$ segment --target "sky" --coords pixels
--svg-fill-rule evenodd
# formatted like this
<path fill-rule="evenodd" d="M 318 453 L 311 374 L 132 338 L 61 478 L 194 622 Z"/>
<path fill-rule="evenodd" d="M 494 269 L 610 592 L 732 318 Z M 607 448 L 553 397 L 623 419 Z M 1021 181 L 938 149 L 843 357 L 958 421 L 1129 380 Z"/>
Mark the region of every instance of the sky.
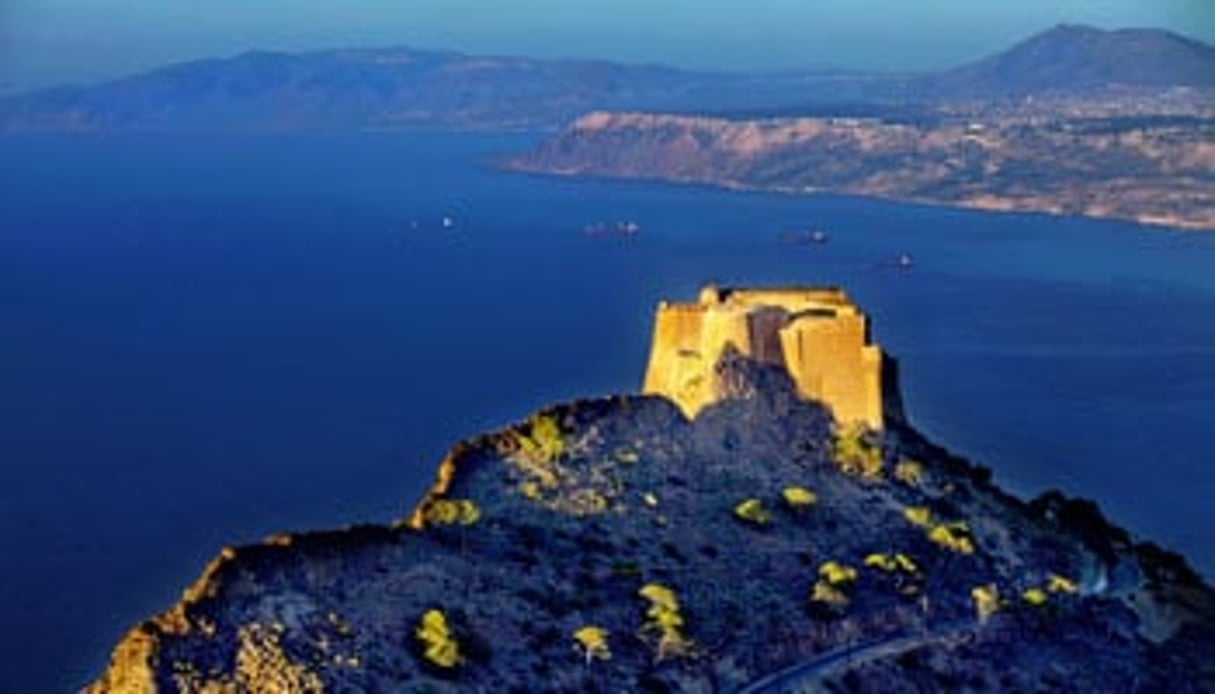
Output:
<path fill-rule="evenodd" d="M 234 54 L 249 49 L 302 50 L 333 47 L 394 45 L 540 57 L 595 57 L 724 69 L 773 69 L 833 66 L 864 69 L 921 70 L 949 66 L 993 52 L 1031 34 L 1060 23 L 1082 23 L 1111 28 L 1133 26 L 1170 28 L 1215 44 L 1215 0 L 204 0 L 0 0 L 0 92 L 109 78 L 175 61 Z"/>

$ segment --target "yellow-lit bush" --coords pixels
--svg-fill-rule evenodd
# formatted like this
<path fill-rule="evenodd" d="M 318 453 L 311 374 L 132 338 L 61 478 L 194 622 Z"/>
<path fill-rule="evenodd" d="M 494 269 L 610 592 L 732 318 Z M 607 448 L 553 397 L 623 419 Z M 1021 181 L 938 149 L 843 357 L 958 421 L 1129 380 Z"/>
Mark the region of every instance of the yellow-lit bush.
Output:
<path fill-rule="evenodd" d="M 867 556 L 864 561 L 864 565 L 889 573 L 899 572 L 907 574 L 915 574 L 919 571 L 914 561 L 906 555 L 901 553 L 889 554 L 875 553 Z"/>
<path fill-rule="evenodd" d="M 602 514 L 608 509 L 609 502 L 603 495 L 593 489 L 577 489 L 567 494 L 562 500 L 558 507 L 571 514 L 578 517 Z"/>
<path fill-rule="evenodd" d="M 977 617 L 980 623 L 984 623 L 1000 608 L 1000 599 L 997 587 L 994 583 L 975 587 L 972 589 L 971 594 L 972 600 L 975 607 Z"/>
<path fill-rule="evenodd" d="M 469 526 L 474 524 L 481 518 L 481 513 L 477 504 L 472 499 L 438 499 L 431 502 L 425 510 L 424 517 L 427 524 L 440 526 L 455 525 Z"/>
<path fill-rule="evenodd" d="M 837 432 L 834 443 L 834 462 L 841 472 L 868 480 L 876 480 L 881 478 L 883 469 L 882 449 L 868 441 L 868 431 L 862 426 L 848 426 Z"/>
<path fill-rule="evenodd" d="M 548 415 L 536 415 L 531 418 L 525 427 L 526 431 L 514 430 L 507 435 L 507 443 L 502 450 L 515 465 L 529 476 L 536 486 L 536 491 L 555 488 L 558 483 L 556 461 L 566 452 L 566 443 L 555 417 Z"/>
<path fill-rule="evenodd" d="M 973 554 L 974 546 L 969 534 L 969 530 L 965 523 L 959 522 L 934 526 L 929 532 L 928 536 L 931 541 L 944 548 L 962 554 Z"/>
<path fill-rule="evenodd" d="M 973 554 L 975 549 L 968 524 L 963 520 L 944 523 L 935 522 L 930 511 L 925 507 L 918 506 L 904 508 L 904 516 L 908 522 L 925 530 L 929 539 L 934 543 L 948 550 L 963 554 Z"/>
<path fill-rule="evenodd" d="M 673 590 L 657 583 L 648 583 L 639 590 L 638 595 L 650 602 L 646 612 L 647 620 L 641 629 L 643 637 L 656 638 L 655 649 L 659 660 L 671 657 L 691 655 L 692 642 L 683 635 L 684 620 L 680 611 L 680 605 L 677 597 Z"/>
<path fill-rule="evenodd" d="M 1025 603 L 1035 607 L 1043 605 L 1048 602 L 1048 596 L 1046 592 L 1040 588 L 1032 587 L 1022 592 L 1022 598 Z"/>
<path fill-rule="evenodd" d="M 546 503 L 546 494 L 558 488 L 561 470 L 557 462 L 568 451 L 566 442 L 555 415 L 535 415 L 519 428 L 508 431 L 498 444 L 499 453 L 505 456 L 523 475 L 518 484 L 518 490 L 525 498 L 538 503 Z"/>
<path fill-rule="evenodd" d="M 433 665 L 445 669 L 451 669 L 461 664 L 463 660 L 459 647 L 448 626 L 446 617 L 442 611 L 433 608 L 424 614 L 415 629 L 415 636 L 422 646 L 424 658 Z"/>
<path fill-rule="evenodd" d="M 751 498 L 743 501 L 736 505 L 733 511 L 734 516 L 741 521 L 758 526 L 765 526 L 771 523 L 772 519 L 772 515 L 764 506 L 760 500 Z"/>
<path fill-rule="evenodd" d="M 522 452 L 536 459 L 544 461 L 550 461 L 560 456 L 565 450 L 565 443 L 561 430 L 554 416 L 535 415 L 530 421 L 529 433 L 525 436 L 521 435 L 517 436 L 517 442 Z"/>
<path fill-rule="evenodd" d="M 855 569 L 830 559 L 819 566 L 818 579 L 812 587 L 810 598 L 811 602 L 839 610 L 847 607 L 851 601 L 846 591 L 855 581 L 858 575 Z"/>
<path fill-rule="evenodd" d="M 573 637 L 576 643 L 576 648 L 583 654 L 588 665 L 594 660 L 611 660 L 611 653 L 607 642 L 608 632 L 601 627 L 594 625 L 586 625 L 575 631 Z"/>
<path fill-rule="evenodd" d="M 907 485 L 915 487 L 920 485 L 923 480 L 923 467 L 919 462 L 906 458 L 902 458 L 896 465 L 894 471 L 894 475 L 897 480 Z"/>
<path fill-rule="evenodd" d="M 904 508 L 904 516 L 908 522 L 919 527 L 928 528 L 932 526 L 932 519 L 931 512 L 926 507 L 918 506 Z"/>
<path fill-rule="evenodd" d="M 810 490 L 800 486 L 788 486 L 782 492 L 782 498 L 784 502 L 790 509 L 797 510 L 803 510 L 816 504 L 818 499 L 816 494 Z"/>
<path fill-rule="evenodd" d="M 813 585 L 810 598 L 812 602 L 838 609 L 846 608 L 850 603 L 850 599 L 844 591 L 824 580 L 820 579 Z"/>
<path fill-rule="evenodd" d="M 820 565 L 819 570 L 819 577 L 832 585 L 838 586 L 851 583 L 855 581 L 858 574 L 856 569 L 832 560 L 830 560 Z"/>
<path fill-rule="evenodd" d="M 1076 584 L 1071 580 L 1063 576 L 1056 574 L 1050 574 L 1046 589 L 1052 593 L 1075 594 L 1078 589 Z"/>
<path fill-rule="evenodd" d="M 539 501 L 543 496 L 539 483 L 534 480 L 524 480 L 519 486 L 519 490 L 521 494 L 530 500 L 535 501 Z"/>
<path fill-rule="evenodd" d="M 1022 600 L 1032 606 L 1040 606 L 1046 604 L 1049 600 L 1050 594 L 1073 594 L 1079 589 L 1074 582 L 1061 575 L 1052 573 L 1043 587 L 1032 587 L 1022 592 Z"/>

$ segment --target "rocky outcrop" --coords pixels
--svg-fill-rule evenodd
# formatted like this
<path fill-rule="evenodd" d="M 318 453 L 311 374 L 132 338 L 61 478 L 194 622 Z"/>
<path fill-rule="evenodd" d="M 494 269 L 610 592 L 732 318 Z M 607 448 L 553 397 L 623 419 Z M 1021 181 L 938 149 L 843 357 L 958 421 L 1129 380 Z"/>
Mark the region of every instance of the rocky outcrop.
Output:
<path fill-rule="evenodd" d="M 1141 688 L 1196 692 L 1215 686 L 1208 655 L 1215 645 L 1210 590 L 1178 562 L 1135 543 L 1091 508 L 1055 495 L 1027 505 L 997 490 L 984 470 L 950 456 L 899 424 L 880 435 L 842 436 L 826 408 L 801 398 L 784 370 L 727 352 L 718 368 L 735 398 L 707 406 L 693 421 L 662 397 L 616 397 L 552 407 L 511 428 L 459 444 L 442 464 L 433 488 L 396 526 L 278 536 L 261 545 L 226 550 L 172 610 L 130 631 L 91 691 L 525 691 L 736 690 L 774 673 L 799 681 L 877 690 L 970 688 L 1122 690 L 1135 681 Z M 830 656 L 858 647 L 856 660 Z"/>
<path fill-rule="evenodd" d="M 1073 118 L 1060 112 L 1005 115 L 997 113 L 899 120 L 832 118 L 733 119 L 637 112 L 591 113 L 507 165 L 522 170 L 563 175 L 650 179 L 789 193 L 834 192 L 986 210 L 1038 212 L 1121 219 L 1187 229 L 1215 229 L 1215 120 L 1137 117 Z"/>

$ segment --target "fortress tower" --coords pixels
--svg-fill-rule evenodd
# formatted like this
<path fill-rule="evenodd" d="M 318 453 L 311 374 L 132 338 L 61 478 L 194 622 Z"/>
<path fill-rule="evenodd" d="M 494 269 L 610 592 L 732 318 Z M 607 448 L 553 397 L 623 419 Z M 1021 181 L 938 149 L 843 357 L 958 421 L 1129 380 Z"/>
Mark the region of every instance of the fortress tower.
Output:
<path fill-rule="evenodd" d="M 648 394 L 660 394 L 676 402 L 690 418 L 720 397 L 714 368 L 727 344 L 750 358 L 785 368 L 803 397 L 820 401 L 830 408 L 838 422 L 880 429 L 883 425 L 883 354 L 877 345 L 870 343 L 867 318 L 840 289 L 800 287 L 765 289 L 720 289 L 711 285 L 703 288 L 696 303 L 660 303 L 657 311 L 651 350 L 643 391 Z"/>

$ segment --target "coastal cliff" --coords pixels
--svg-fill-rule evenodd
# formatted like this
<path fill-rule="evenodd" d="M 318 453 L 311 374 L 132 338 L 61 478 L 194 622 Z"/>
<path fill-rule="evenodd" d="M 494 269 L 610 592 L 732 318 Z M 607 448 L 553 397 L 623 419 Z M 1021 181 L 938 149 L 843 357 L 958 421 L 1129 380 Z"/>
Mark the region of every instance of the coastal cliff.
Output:
<path fill-rule="evenodd" d="M 1119 219 L 1185 229 L 1215 230 L 1215 120 L 1164 117 L 1154 118 L 1069 116 L 1062 106 L 1045 112 L 992 112 L 897 119 L 865 118 L 774 118 L 740 119 L 639 112 L 595 112 L 582 117 L 529 152 L 506 163 L 512 169 L 560 175 L 617 177 L 716 185 L 731 188 L 799 194 L 821 192 L 855 194 L 895 200 L 988 210 L 1035 212 Z"/>
<path fill-rule="evenodd" d="M 225 549 L 172 609 L 134 628 L 115 648 L 110 666 L 89 689 L 93 692 L 550 691 L 779 691 L 788 687 L 1125 690 L 1133 681 L 1140 688 L 1200 692 L 1215 687 L 1215 594 L 1178 557 L 1136 540 L 1104 519 L 1094 505 L 1052 493 L 1024 503 L 993 486 L 989 471 L 949 455 L 897 419 L 878 432 L 839 427 L 828 408 L 803 396 L 785 368 L 745 356 L 730 346 L 713 366 L 721 386 L 692 420 L 662 396 L 612 397 L 547 408 L 519 424 L 457 444 L 439 466 L 431 489 L 393 525 L 275 536 L 258 545 Z"/>

